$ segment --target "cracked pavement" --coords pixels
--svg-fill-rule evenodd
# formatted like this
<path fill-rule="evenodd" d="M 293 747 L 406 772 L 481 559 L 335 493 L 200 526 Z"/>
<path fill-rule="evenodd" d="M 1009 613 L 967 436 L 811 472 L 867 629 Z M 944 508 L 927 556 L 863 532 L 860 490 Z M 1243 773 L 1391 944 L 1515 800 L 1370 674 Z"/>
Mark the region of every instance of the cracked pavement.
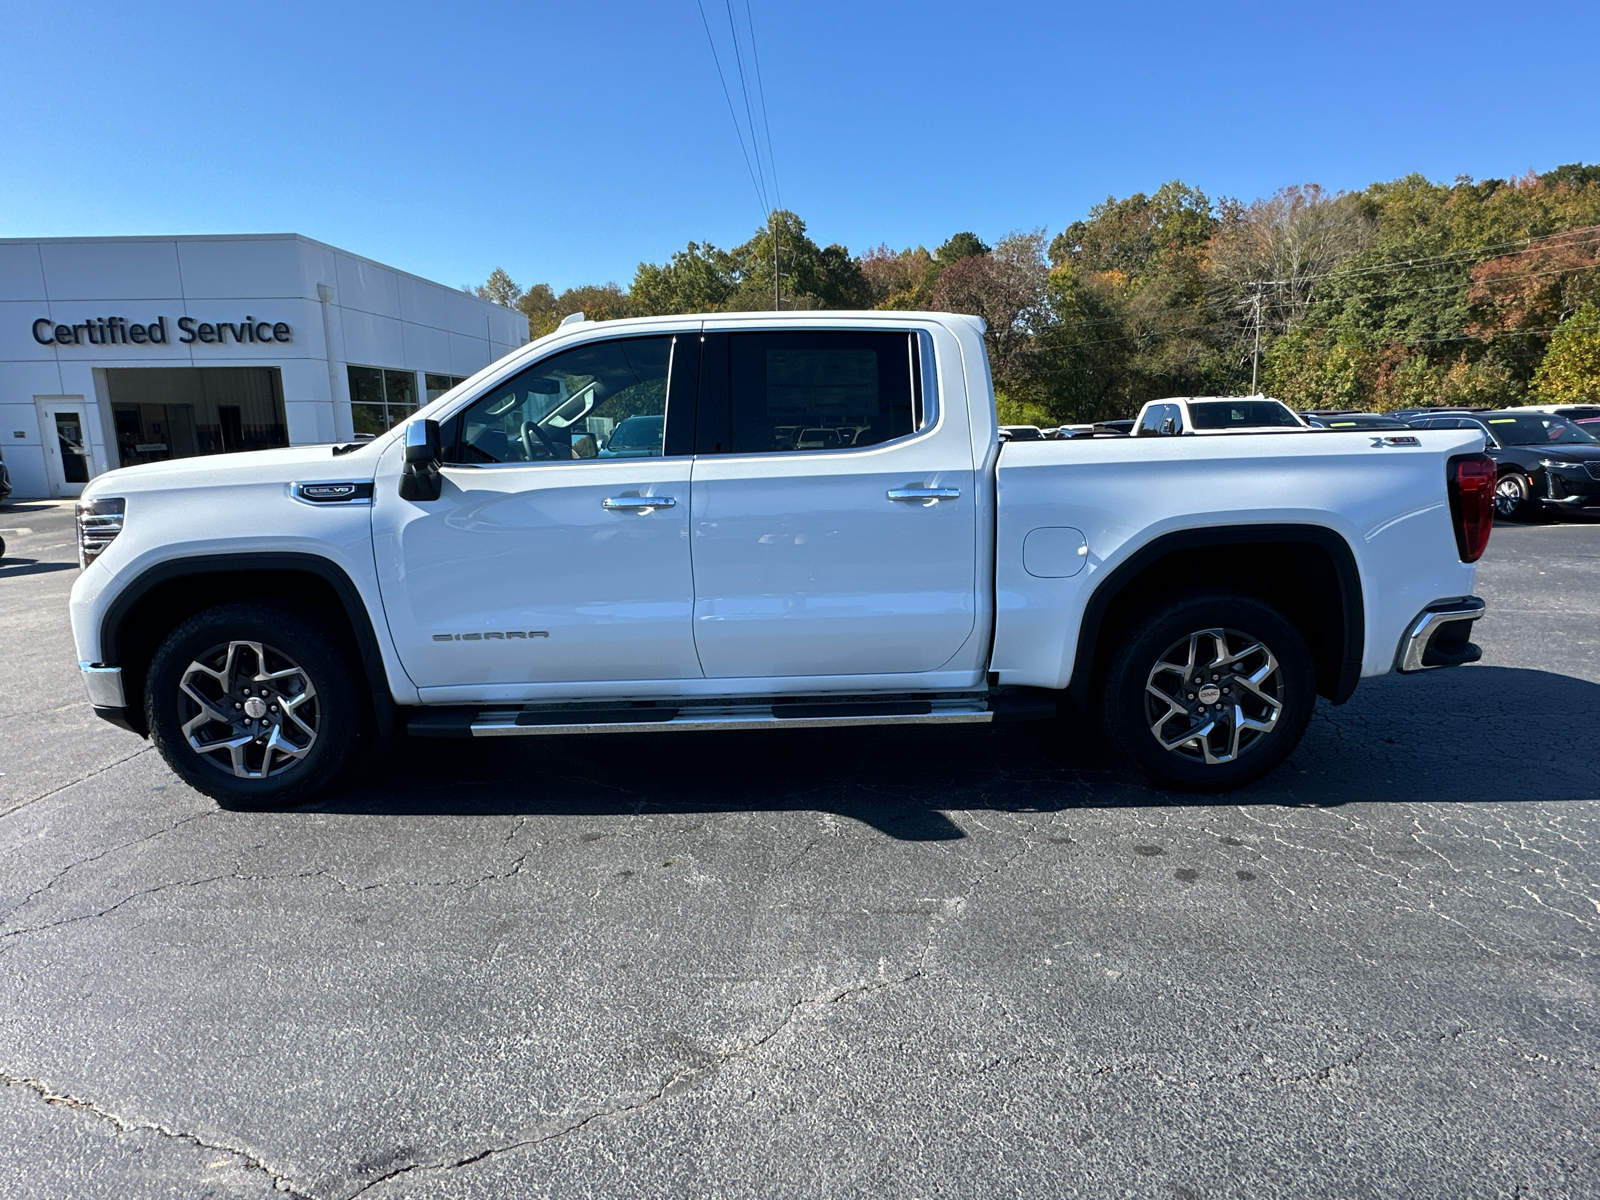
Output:
<path fill-rule="evenodd" d="M 400 747 L 327 801 L 289 813 L 224 813 L 178 781 L 143 741 L 93 719 L 75 671 L 64 601 L 74 577 L 69 506 L 22 502 L 0 510 L 8 548 L 0 579 L 0 1199 L 299 1196 L 304 1198 L 1158 1196 L 1590 1196 L 1600 1193 L 1600 1041 L 1595 1010 L 1600 816 L 1600 524 L 1498 527 L 1480 573 L 1482 665 L 1409 679 L 1366 681 L 1348 706 L 1320 706 L 1302 748 L 1268 780 L 1226 799 L 1160 793 L 1037 727 L 605 737 Z"/>

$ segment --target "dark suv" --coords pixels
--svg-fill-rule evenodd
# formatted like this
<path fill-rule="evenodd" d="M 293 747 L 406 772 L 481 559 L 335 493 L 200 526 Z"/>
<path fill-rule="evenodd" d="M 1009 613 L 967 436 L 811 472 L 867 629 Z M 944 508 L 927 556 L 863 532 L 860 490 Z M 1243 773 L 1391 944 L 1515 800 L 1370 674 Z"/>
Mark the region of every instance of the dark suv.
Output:
<path fill-rule="evenodd" d="M 1499 517 L 1527 519 L 1543 511 L 1559 511 L 1600 505 L 1600 440 L 1567 418 L 1555 414 L 1523 411 L 1411 418 L 1408 423 L 1417 428 L 1479 428 L 1486 434 L 1486 451 L 1499 465 L 1494 506 Z"/>

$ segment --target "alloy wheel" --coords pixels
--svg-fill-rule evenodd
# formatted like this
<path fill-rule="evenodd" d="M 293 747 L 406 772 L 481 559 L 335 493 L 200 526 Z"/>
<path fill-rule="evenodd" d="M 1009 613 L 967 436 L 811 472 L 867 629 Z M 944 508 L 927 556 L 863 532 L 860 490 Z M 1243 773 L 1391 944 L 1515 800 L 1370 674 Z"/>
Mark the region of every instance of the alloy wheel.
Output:
<path fill-rule="evenodd" d="M 215 768 L 238 778 L 263 779 L 291 769 L 304 759 L 315 744 L 320 718 L 316 689 L 308 672 L 282 652 L 256 641 L 231 641 L 202 653 L 185 668 L 179 680 L 179 704 L 182 733 L 192 750 Z"/>
<path fill-rule="evenodd" d="M 1172 643 L 1149 671 L 1145 688 L 1146 719 L 1151 733 L 1165 750 L 1198 763 L 1217 764 L 1233 762 L 1269 738 L 1285 708 L 1284 683 L 1278 660 L 1263 642 L 1237 630 L 1214 628 L 1196 631 Z"/>
<path fill-rule="evenodd" d="M 1497 483 L 1494 495 L 1494 504 L 1496 512 L 1500 517 L 1513 517 L 1527 500 L 1527 489 L 1521 478 L 1515 475 L 1507 475 Z"/>

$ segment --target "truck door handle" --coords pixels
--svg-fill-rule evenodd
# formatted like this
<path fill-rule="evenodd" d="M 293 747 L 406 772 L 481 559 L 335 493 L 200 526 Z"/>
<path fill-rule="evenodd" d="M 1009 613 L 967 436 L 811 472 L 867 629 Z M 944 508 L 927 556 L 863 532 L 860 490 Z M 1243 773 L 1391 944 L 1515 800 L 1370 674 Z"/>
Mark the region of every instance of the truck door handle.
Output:
<path fill-rule="evenodd" d="M 907 487 L 887 490 L 887 498 L 892 501 L 918 502 L 926 506 L 931 506 L 939 501 L 960 498 L 960 489 L 951 487 Z"/>
<path fill-rule="evenodd" d="M 677 503 L 674 497 L 652 496 L 650 497 L 637 497 L 607 498 L 602 501 L 602 507 L 609 511 L 636 512 L 646 514 L 658 508 L 672 508 Z"/>

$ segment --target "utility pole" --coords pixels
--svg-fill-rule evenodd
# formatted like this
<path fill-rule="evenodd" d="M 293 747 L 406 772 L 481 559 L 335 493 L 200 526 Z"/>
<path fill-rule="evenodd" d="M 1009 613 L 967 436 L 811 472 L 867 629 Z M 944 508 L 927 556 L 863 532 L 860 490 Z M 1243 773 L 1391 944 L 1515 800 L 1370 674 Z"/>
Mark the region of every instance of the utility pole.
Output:
<path fill-rule="evenodd" d="M 778 233 L 778 220 L 776 214 L 772 216 L 772 234 L 774 246 L 774 311 L 781 311 L 781 276 L 779 264 Z"/>
<path fill-rule="evenodd" d="M 1254 326 L 1254 343 L 1252 355 L 1252 374 L 1251 395 L 1258 394 L 1258 375 L 1260 354 L 1261 326 L 1262 321 L 1261 312 L 1262 299 L 1260 285 L 1256 285 L 1252 297 L 1252 318 Z"/>

